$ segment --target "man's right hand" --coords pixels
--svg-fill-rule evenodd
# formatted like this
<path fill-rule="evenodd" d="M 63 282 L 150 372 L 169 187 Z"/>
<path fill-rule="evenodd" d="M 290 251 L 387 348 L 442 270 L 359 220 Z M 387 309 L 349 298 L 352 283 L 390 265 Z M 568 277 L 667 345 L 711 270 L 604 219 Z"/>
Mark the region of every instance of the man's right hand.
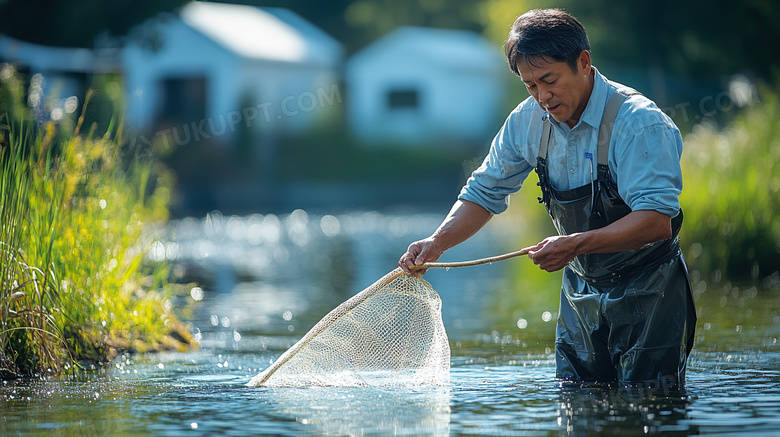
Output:
<path fill-rule="evenodd" d="M 428 262 L 435 262 L 442 255 L 443 251 L 439 249 L 433 237 L 428 238 L 411 243 L 406 252 L 401 257 L 398 262 L 399 267 L 405 272 L 407 276 L 422 276 L 428 269 L 412 269 L 411 266 L 418 266 Z"/>
<path fill-rule="evenodd" d="M 470 201 L 458 200 L 453 206 L 449 213 L 437 230 L 429 237 L 411 244 L 399 260 L 398 265 L 408 276 L 420 276 L 428 269 L 411 269 L 412 266 L 419 266 L 428 262 L 435 262 L 448 249 L 464 241 L 475 233 L 490 220 L 492 214 L 482 207 Z"/>

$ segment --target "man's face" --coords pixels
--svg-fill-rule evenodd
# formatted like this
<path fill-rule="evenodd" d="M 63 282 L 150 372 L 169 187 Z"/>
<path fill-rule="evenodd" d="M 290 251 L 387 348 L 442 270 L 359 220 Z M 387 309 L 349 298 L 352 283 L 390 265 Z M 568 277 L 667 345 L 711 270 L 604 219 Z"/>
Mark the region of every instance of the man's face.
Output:
<path fill-rule="evenodd" d="M 566 122 L 570 127 L 574 127 L 578 121 L 587 104 L 592 88 L 590 57 L 588 51 L 583 51 L 578 60 L 576 72 L 571 69 L 569 65 L 564 62 L 548 62 L 544 59 L 538 58 L 533 60 L 538 67 L 534 66 L 522 59 L 517 63 L 521 78 L 525 84 L 529 93 L 545 111 L 549 112 L 554 119 L 559 122 Z"/>

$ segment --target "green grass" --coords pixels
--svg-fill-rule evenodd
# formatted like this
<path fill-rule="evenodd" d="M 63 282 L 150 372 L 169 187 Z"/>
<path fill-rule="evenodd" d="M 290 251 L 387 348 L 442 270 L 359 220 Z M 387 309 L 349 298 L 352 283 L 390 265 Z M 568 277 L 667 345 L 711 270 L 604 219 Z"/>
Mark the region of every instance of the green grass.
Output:
<path fill-rule="evenodd" d="M 22 80 L 4 75 L 0 96 L 0 162 L 2 166 L 0 206 L 0 377 L 40 375 L 46 372 L 56 373 L 82 361 L 104 362 L 120 351 L 145 351 L 166 348 L 186 348 L 188 332 L 171 312 L 167 265 L 144 262 L 151 242 L 145 240 L 147 225 L 166 221 L 171 180 L 167 173 L 151 160 L 128 160 L 121 136 L 122 128 L 117 111 L 103 130 L 92 124 L 85 133 L 83 117 L 76 123 L 38 123 L 23 102 Z"/>

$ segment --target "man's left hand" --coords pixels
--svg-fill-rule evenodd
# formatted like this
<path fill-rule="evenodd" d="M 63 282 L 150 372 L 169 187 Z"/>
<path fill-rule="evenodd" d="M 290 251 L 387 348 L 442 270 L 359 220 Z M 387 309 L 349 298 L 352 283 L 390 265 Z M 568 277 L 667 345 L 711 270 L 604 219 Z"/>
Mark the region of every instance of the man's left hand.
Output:
<path fill-rule="evenodd" d="M 543 270 L 550 272 L 560 270 L 573 260 L 577 254 L 577 234 L 565 236 L 554 236 L 548 237 L 536 245 L 528 248 L 529 250 L 528 255 L 531 260 Z"/>

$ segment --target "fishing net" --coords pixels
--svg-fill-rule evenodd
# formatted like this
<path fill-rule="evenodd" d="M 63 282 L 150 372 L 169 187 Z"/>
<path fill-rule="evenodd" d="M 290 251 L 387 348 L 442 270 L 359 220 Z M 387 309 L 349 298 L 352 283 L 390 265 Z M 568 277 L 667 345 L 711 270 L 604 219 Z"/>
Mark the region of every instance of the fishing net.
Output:
<path fill-rule="evenodd" d="M 375 386 L 444 384 L 449 381 L 450 353 L 448 340 L 441 317 L 441 300 L 431 284 L 422 278 L 408 277 L 399 269 L 395 269 L 367 288 L 335 308 L 322 319 L 300 340 L 270 366 L 251 380 L 248 386 Z"/>

